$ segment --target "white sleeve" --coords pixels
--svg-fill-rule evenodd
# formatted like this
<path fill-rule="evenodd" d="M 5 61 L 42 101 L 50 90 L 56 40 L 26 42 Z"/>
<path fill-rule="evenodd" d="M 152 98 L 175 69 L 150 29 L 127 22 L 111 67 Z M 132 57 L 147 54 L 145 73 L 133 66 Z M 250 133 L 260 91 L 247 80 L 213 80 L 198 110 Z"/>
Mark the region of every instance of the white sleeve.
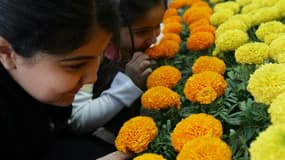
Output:
<path fill-rule="evenodd" d="M 109 89 L 103 91 L 99 97 L 92 99 L 92 94 L 84 91 L 79 91 L 76 95 L 73 104 L 72 114 L 70 124 L 74 131 L 78 133 L 84 133 L 92 131 L 103 125 L 110 120 L 125 106 L 129 106 L 142 94 L 142 90 L 137 87 L 128 76 L 123 73 L 118 72 L 113 81 Z"/>

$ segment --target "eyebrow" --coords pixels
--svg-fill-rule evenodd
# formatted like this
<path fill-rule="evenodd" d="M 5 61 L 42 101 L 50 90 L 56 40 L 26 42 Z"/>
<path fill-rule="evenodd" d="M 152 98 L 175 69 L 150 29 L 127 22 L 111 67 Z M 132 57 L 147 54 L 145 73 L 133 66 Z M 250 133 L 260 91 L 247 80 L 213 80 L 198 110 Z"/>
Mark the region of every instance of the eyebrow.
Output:
<path fill-rule="evenodd" d="M 89 59 L 94 59 L 98 57 L 99 56 L 78 56 L 74 57 L 71 57 L 59 60 L 62 62 L 65 61 L 63 62 L 70 61 L 77 61 Z"/>

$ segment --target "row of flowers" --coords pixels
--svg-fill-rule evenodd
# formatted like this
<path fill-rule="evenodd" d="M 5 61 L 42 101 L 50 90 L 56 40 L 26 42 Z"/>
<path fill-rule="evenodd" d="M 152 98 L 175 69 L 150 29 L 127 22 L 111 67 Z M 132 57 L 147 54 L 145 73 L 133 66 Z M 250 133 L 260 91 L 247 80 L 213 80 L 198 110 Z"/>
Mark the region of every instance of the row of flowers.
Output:
<path fill-rule="evenodd" d="M 283 47 L 285 43 L 285 25 L 281 22 L 285 15 L 285 0 L 238 0 L 234 1 L 216 0 L 205 1 L 199 0 L 173 0 L 166 11 L 163 20 L 164 26 L 162 31 L 163 35 L 161 42 L 145 52 L 158 62 L 156 68 L 148 78 L 147 83 L 148 90 L 141 97 L 142 107 L 148 111 L 147 115 L 132 118 L 123 125 L 115 141 L 117 149 L 123 152 L 133 152 L 139 154 L 134 160 L 158 160 L 171 159 L 184 160 L 188 159 L 211 160 L 227 160 L 231 159 L 240 160 L 275 160 L 285 156 L 285 149 L 283 145 L 285 132 L 285 51 Z"/>

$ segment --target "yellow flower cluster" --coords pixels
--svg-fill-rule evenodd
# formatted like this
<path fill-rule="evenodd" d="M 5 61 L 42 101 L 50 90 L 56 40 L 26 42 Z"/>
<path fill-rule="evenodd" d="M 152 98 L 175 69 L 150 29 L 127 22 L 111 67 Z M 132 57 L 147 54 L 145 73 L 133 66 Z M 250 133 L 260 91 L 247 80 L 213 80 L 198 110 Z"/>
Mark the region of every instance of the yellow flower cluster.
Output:
<path fill-rule="evenodd" d="M 199 58 L 195 60 L 194 64 L 192 66 L 192 73 L 196 74 L 199 73 L 206 71 L 211 71 L 220 73 L 222 75 L 224 74 L 226 67 L 226 65 L 223 60 L 220 59 L 216 57 L 212 56 L 200 56 Z"/>
<path fill-rule="evenodd" d="M 242 21 L 245 25 L 246 23 L 247 28 L 249 29 L 252 25 L 252 20 L 250 15 L 246 14 L 239 14 L 229 17 L 228 21 L 229 19 L 229 21 L 234 20 Z"/>
<path fill-rule="evenodd" d="M 156 110 L 165 109 L 171 107 L 175 107 L 179 108 L 181 107 L 181 103 L 179 94 L 166 87 L 162 86 L 157 86 L 149 89 L 145 92 L 144 93 L 141 98 L 141 102 L 144 108 L 147 109 L 151 109 Z"/>
<path fill-rule="evenodd" d="M 262 23 L 258 28 L 255 33 L 257 37 L 260 41 L 264 41 L 265 36 L 266 36 L 273 33 L 284 33 L 285 31 L 285 25 L 279 21 L 269 21 L 271 22 Z"/>
<path fill-rule="evenodd" d="M 124 153 L 131 152 L 139 153 L 147 149 L 148 146 L 151 141 L 153 141 L 156 136 L 157 136 L 158 130 L 154 121 L 151 117 L 143 116 L 138 116 L 133 118 L 132 118 L 124 123 L 119 132 L 115 140 L 115 145 L 118 151 L 120 151 Z"/>
<path fill-rule="evenodd" d="M 256 102 L 258 102 L 266 104 L 271 104 L 274 99 L 280 94 L 284 92 L 285 92 L 285 64 L 267 64 L 263 65 L 259 68 L 251 75 L 249 80 L 248 83 L 247 89 L 251 94 L 254 98 Z"/>
<path fill-rule="evenodd" d="M 232 10 L 234 13 L 238 13 L 240 10 L 240 5 L 234 1 L 229 1 L 225 2 L 219 3 L 214 6 L 214 11 L 216 12 L 221 10 L 228 9 Z"/>
<path fill-rule="evenodd" d="M 270 47 L 270 57 L 274 59 L 276 62 L 281 63 L 285 63 L 285 47 L 284 49 L 285 41 L 285 36 L 282 36 L 272 41 L 269 47 Z"/>
<path fill-rule="evenodd" d="M 234 30 L 228 30 L 223 33 L 217 37 L 216 42 L 216 47 L 220 49 L 222 51 L 233 51 L 240 46 L 248 42 L 249 38 L 247 33 L 241 30 L 237 29 L 232 29 Z"/>
<path fill-rule="evenodd" d="M 153 153 L 145 153 L 141 155 L 134 158 L 133 160 L 167 160 L 161 155 L 160 155 Z"/>
<path fill-rule="evenodd" d="M 210 18 L 210 20 L 211 24 L 215 26 L 219 26 L 220 25 L 226 21 L 232 16 L 234 15 L 234 12 L 232 10 L 228 9 L 224 9 L 213 13 Z"/>
<path fill-rule="evenodd" d="M 279 18 L 280 16 L 279 9 L 277 7 L 273 6 L 274 7 L 265 7 L 259 8 L 251 13 L 252 19 L 253 20 L 252 24 L 253 26 L 260 25 L 262 23 L 271 21 Z"/>
<path fill-rule="evenodd" d="M 285 133 L 285 124 L 280 124 L 276 125 L 272 125 L 268 127 L 265 131 L 262 131 L 256 139 L 256 140 L 251 143 L 250 146 L 249 150 L 251 158 L 249 159 L 254 160 L 276 160 L 283 159 L 285 156 L 285 145 L 284 141 Z"/>
<path fill-rule="evenodd" d="M 268 109 L 268 113 L 270 114 L 272 124 L 278 124 L 285 123 L 285 92 L 277 96 L 277 98 L 273 100 L 273 101 Z"/>
<path fill-rule="evenodd" d="M 191 141 L 198 137 L 207 135 L 210 136 L 219 137 L 219 139 L 222 135 L 223 130 L 221 122 L 217 119 L 211 115 L 209 115 L 204 113 L 200 113 L 198 114 L 193 114 L 182 120 L 178 123 L 177 123 L 175 128 L 174 129 L 172 135 L 171 133 L 171 138 L 172 144 L 175 150 L 179 152 L 187 142 Z"/>
<path fill-rule="evenodd" d="M 248 30 L 248 27 L 243 21 L 239 20 L 227 20 L 227 21 L 223 23 L 217 28 L 216 33 L 216 37 L 218 37 L 223 33 L 228 30 L 238 29 L 245 32 Z"/>
<path fill-rule="evenodd" d="M 216 99 L 216 98 L 222 96 L 226 88 L 227 84 L 223 76 L 216 72 L 209 71 L 205 71 L 197 74 L 193 74 L 186 82 L 184 89 L 184 93 L 187 99 L 193 102 L 199 102 L 202 104 L 209 104 Z"/>
<path fill-rule="evenodd" d="M 167 65 L 163 66 L 161 66 L 157 68 L 148 76 L 147 81 L 147 87 L 149 88 L 157 86 L 164 86 L 166 87 L 171 88 L 175 87 L 177 83 L 181 80 L 181 75 L 182 77 L 180 70 L 173 66 Z"/>
<path fill-rule="evenodd" d="M 182 149 L 179 153 L 177 157 L 177 160 L 231 160 L 232 154 L 230 149 L 228 145 L 218 137 L 203 136 L 201 137 L 195 138 L 194 140 L 190 141 L 184 145 Z"/>
<path fill-rule="evenodd" d="M 236 61 L 242 64 L 260 64 L 264 62 L 269 56 L 270 49 L 269 46 L 264 43 L 258 42 L 254 42 L 252 43 L 248 43 L 241 46 L 236 49 L 235 53 L 235 57 Z"/>

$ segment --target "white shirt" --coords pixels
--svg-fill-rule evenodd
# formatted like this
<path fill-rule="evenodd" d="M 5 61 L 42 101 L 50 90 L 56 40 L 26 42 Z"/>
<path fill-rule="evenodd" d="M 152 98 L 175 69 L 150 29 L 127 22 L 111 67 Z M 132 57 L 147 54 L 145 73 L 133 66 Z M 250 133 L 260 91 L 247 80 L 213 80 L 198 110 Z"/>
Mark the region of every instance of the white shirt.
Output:
<path fill-rule="evenodd" d="M 73 104 L 72 114 L 70 124 L 74 131 L 78 133 L 86 133 L 91 131 L 95 131 L 98 127 L 102 126 L 110 120 L 125 106 L 129 107 L 137 98 L 139 98 L 143 91 L 135 85 L 131 79 L 126 75 L 124 73 L 118 72 L 115 77 L 111 84 L 110 88 L 102 92 L 100 96 L 92 100 L 92 86 L 89 86 L 89 92 L 87 87 L 83 87 L 76 95 Z"/>

